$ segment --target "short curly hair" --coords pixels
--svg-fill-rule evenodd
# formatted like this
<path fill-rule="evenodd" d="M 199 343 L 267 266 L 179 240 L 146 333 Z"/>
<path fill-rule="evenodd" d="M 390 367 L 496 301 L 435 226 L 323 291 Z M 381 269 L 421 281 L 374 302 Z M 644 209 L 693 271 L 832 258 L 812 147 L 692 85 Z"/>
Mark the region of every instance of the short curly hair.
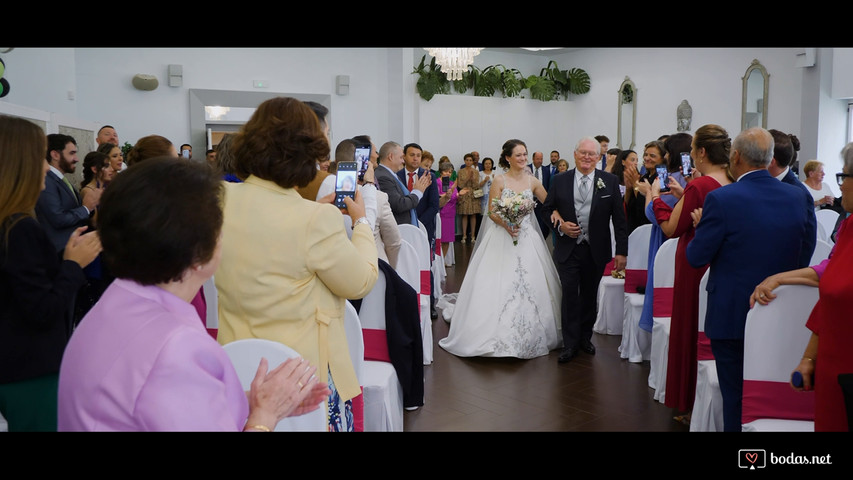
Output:
<path fill-rule="evenodd" d="M 208 262 L 214 255 L 223 221 L 222 202 L 223 183 L 215 171 L 205 163 L 191 162 L 175 157 L 168 156 L 148 159 L 129 168 L 113 180 L 101 198 L 98 216 L 98 229 L 103 248 L 102 256 L 109 270 L 116 278 L 130 279 L 144 285 L 152 285 L 180 280 L 188 269 Z"/>
<path fill-rule="evenodd" d="M 234 162 L 234 172 L 241 178 L 248 178 L 251 174 L 262 179 L 272 181 L 283 188 L 304 187 L 312 181 L 317 172 L 316 160 L 328 158 L 330 151 L 330 145 L 317 116 L 311 108 L 302 101 L 289 97 L 275 97 L 260 104 L 252 116 L 236 135 L 233 146 Z"/>

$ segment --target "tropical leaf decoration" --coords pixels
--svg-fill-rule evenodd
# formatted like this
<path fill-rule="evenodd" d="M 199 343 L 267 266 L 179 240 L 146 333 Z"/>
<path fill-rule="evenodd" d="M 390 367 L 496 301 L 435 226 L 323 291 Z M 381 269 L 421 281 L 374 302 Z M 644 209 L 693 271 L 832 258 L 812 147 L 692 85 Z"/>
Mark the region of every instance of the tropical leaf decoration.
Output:
<path fill-rule="evenodd" d="M 573 94 L 578 95 L 587 93 L 590 90 L 591 84 L 590 78 L 588 74 L 584 69 L 574 68 L 567 71 L 567 75 L 569 82 L 569 91 Z"/>
<path fill-rule="evenodd" d="M 530 90 L 530 97 L 542 101 L 547 101 L 563 98 L 568 99 L 569 94 L 581 95 L 590 91 L 591 82 L 588 73 L 579 67 L 568 70 L 561 70 L 555 61 L 551 60 L 548 65 L 540 70 L 539 75 L 524 76 L 518 69 L 510 68 L 500 64 L 486 67 L 481 69 L 471 64 L 460 80 L 449 81 L 438 65 L 434 56 L 427 66 L 425 54 L 412 73 L 419 75 L 416 87 L 420 97 L 427 101 L 431 100 L 435 94 L 448 94 L 452 91 L 463 94 L 473 89 L 473 95 L 489 97 L 499 91 L 503 97 L 519 97 L 524 89 Z"/>
<path fill-rule="evenodd" d="M 421 61 L 412 73 L 417 73 L 419 77 L 416 84 L 416 88 L 421 98 L 427 101 L 431 100 L 435 94 L 445 94 L 450 93 L 451 86 L 445 75 L 436 64 L 434 57 L 427 68 L 425 63 L 426 55 L 424 55 Z"/>
<path fill-rule="evenodd" d="M 554 99 L 558 92 L 554 82 L 549 78 L 543 76 L 531 75 L 525 81 L 525 86 L 530 92 L 532 98 L 543 101 L 548 101 Z"/>

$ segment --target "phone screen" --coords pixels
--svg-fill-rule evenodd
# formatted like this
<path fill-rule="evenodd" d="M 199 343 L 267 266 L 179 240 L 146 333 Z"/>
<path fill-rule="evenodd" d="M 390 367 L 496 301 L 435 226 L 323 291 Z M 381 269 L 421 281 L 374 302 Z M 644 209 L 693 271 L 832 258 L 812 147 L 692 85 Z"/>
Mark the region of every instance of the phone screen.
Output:
<path fill-rule="evenodd" d="M 183 158 L 189 159 L 190 158 L 190 154 L 189 150 L 183 150 L 181 153 Z"/>
<path fill-rule="evenodd" d="M 443 190 L 444 191 L 446 192 L 450 187 L 450 181 L 451 181 L 449 177 L 441 177 Z"/>
<path fill-rule="evenodd" d="M 354 198 L 357 182 L 357 162 L 340 162 L 337 164 L 336 179 L 336 190 L 335 205 L 339 208 L 346 208 L 344 201 L 344 197 Z"/>
<path fill-rule="evenodd" d="M 658 165 L 656 168 L 657 175 L 659 179 L 660 191 L 664 192 L 669 191 L 668 182 L 668 171 L 666 165 Z"/>
<path fill-rule="evenodd" d="M 692 163 L 692 159 L 689 152 L 681 152 L 682 168 L 682 172 L 684 176 L 688 176 L 692 174 L 693 167 Z"/>
<path fill-rule="evenodd" d="M 355 161 L 357 165 L 357 172 L 359 181 L 364 179 L 364 175 L 368 167 L 371 150 L 371 145 L 362 145 L 356 147 L 355 152 Z"/>

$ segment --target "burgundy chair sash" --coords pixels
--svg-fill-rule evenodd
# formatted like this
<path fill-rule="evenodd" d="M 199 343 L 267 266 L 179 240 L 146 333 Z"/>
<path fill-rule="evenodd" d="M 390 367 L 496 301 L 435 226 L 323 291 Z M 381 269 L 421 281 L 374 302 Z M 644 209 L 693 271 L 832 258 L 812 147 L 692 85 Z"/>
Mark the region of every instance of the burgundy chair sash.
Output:
<path fill-rule="evenodd" d="M 742 413 L 742 422 L 746 423 L 763 418 L 810 421 L 814 421 L 815 405 L 814 391 L 799 392 L 792 389 L 788 383 L 780 382 L 744 379 L 743 388 Z"/>
<path fill-rule="evenodd" d="M 672 317 L 673 287 L 655 287 L 653 293 L 653 317 Z"/>
<path fill-rule="evenodd" d="M 610 276 L 614 266 L 615 258 L 615 256 L 605 267 L 602 276 Z"/>
<path fill-rule="evenodd" d="M 365 360 L 391 362 L 387 342 L 387 335 L 385 330 L 362 328 L 365 349 L 364 350 L 364 356 Z"/>
<path fill-rule="evenodd" d="M 710 346 L 710 341 L 707 337 L 704 332 L 698 332 L 697 351 L 697 361 L 709 360 L 713 360 L 715 359 Z"/>
<path fill-rule="evenodd" d="M 624 291 L 627 293 L 637 293 L 636 287 L 641 286 L 645 286 L 648 274 L 647 269 L 626 269 L 625 274 L 625 282 Z"/>

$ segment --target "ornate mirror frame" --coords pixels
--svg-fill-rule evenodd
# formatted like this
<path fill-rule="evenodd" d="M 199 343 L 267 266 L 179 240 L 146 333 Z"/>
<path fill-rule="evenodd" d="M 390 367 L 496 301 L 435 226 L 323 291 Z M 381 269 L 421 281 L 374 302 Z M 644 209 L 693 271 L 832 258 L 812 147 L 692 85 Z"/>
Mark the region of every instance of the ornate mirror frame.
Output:
<path fill-rule="evenodd" d="M 749 114 L 760 115 L 761 119 L 760 123 L 762 128 L 767 128 L 767 115 L 769 83 L 769 74 L 763 65 L 755 58 L 746 71 L 742 79 L 743 83 L 742 100 L 742 114 L 741 131 L 753 126 L 759 126 L 753 124 L 754 115 L 747 115 Z M 763 78 L 763 90 L 760 97 L 754 85 L 750 90 L 750 79 L 752 74 L 759 75 Z M 755 111 L 747 110 L 748 107 L 755 107 Z"/>
<path fill-rule="evenodd" d="M 618 103 L 618 114 L 617 147 L 621 149 L 633 149 L 635 144 L 636 132 L 637 93 L 637 88 L 627 75 L 617 91 Z M 630 132 L 631 138 L 629 147 L 624 146 L 627 140 L 627 132 L 623 132 L 623 115 L 624 105 L 631 104 L 631 123 Z"/>

